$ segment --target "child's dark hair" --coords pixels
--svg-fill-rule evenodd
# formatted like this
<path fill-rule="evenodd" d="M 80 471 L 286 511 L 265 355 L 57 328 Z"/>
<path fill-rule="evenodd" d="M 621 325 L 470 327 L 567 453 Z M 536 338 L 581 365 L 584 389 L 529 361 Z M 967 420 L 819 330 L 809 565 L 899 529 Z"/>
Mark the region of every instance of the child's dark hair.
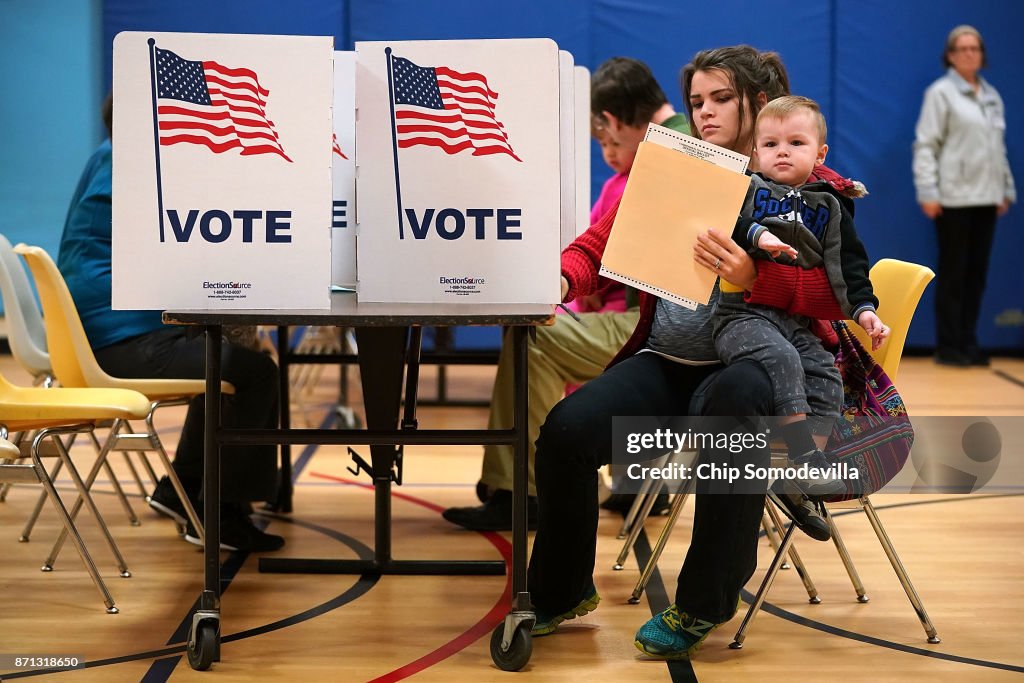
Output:
<path fill-rule="evenodd" d="M 647 124 L 656 111 L 669 101 L 647 65 L 638 60 L 625 57 L 613 57 L 600 65 L 594 73 L 591 80 L 591 112 L 600 117 L 605 110 L 620 120 L 623 124 L 636 127 Z"/>

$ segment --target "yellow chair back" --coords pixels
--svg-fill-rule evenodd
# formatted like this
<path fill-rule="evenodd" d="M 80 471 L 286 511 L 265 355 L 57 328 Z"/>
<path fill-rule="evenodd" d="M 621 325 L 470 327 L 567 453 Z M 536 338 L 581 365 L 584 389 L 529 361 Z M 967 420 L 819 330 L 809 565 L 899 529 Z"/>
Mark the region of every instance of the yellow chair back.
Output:
<path fill-rule="evenodd" d="M 881 259 L 871 268 L 870 277 L 875 294 L 879 300 L 878 316 L 891 330 L 891 334 L 882 347 L 871 354 L 890 378 L 895 382 L 912 318 L 923 292 L 935 275 L 929 267 L 893 259 Z M 858 324 L 850 321 L 849 327 L 866 348 L 870 350 L 870 339 Z"/>
<path fill-rule="evenodd" d="M 20 244 L 15 247 L 15 251 L 23 256 L 33 274 L 42 305 L 47 333 L 47 344 L 54 373 L 64 387 L 110 386 L 113 380 L 101 368 L 95 358 L 71 295 L 63 278 L 52 259 L 42 248 Z"/>

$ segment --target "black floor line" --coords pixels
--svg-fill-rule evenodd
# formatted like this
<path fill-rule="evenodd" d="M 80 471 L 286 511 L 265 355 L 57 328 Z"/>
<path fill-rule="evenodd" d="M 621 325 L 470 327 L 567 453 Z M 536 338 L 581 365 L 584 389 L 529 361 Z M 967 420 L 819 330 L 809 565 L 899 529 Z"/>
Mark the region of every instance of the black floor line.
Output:
<path fill-rule="evenodd" d="M 228 589 L 234 577 L 243 565 L 249 553 L 233 553 L 221 567 L 221 581 L 220 592 L 222 596 Z M 142 679 L 142 683 L 166 683 L 181 658 L 177 658 L 173 666 L 163 665 L 157 668 L 156 662 Z M 186 641 L 190 629 L 192 616 L 199 606 L 198 598 L 169 640 L 167 644 Z M 292 484 L 296 481 L 311 458 L 318 446 L 310 444 L 305 447 L 293 467 Z M 328 428 L 337 420 L 337 414 L 332 411 L 326 415 L 320 426 L 321 430 Z M 269 519 L 256 523 L 260 530 L 265 529 Z M 278 520 L 291 521 L 291 518 L 276 516 Z M 373 554 L 371 550 L 369 557 L 372 558 Z M 223 637 L 221 642 L 227 642 Z"/>
<path fill-rule="evenodd" d="M 1024 387 L 1024 381 L 1013 376 L 1001 370 L 994 370 L 993 373 L 997 376 L 1021 387 Z"/>
<path fill-rule="evenodd" d="M 222 637 L 222 643 L 228 643 L 274 631 L 307 621 L 348 604 L 365 594 L 376 584 L 380 577 L 376 575 L 362 575 L 353 586 L 332 599 L 303 611 L 274 622 Z M 94 668 L 140 660 L 157 659 L 141 680 L 145 683 L 155 683 L 168 680 L 185 651 L 186 626 L 180 640 L 169 642 L 168 647 L 89 662 L 83 668 Z M 278 521 L 289 523 L 323 534 L 340 542 L 351 548 L 360 559 L 372 559 L 373 551 L 362 542 L 329 528 L 281 516 L 261 513 Z M 5 680 L 57 673 L 52 670 L 35 670 L 3 675 Z M 243 553 L 233 553 L 228 562 L 237 555 Z M 183 630 L 179 625 L 176 635 Z"/>
<path fill-rule="evenodd" d="M 1024 673 L 1024 666 L 1014 665 L 932 651 L 923 648 L 901 644 L 829 625 L 795 614 L 766 601 L 761 605 L 763 611 L 796 624 L 830 634 L 873 645 L 906 653 L 958 663 L 988 668 Z M 744 600 L 749 603 L 753 602 L 755 596 L 745 589 L 740 592 Z"/>
<path fill-rule="evenodd" d="M 898 643 L 851 631 L 812 620 L 781 608 L 766 600 L 761 607 L 763 611 L 796 624 L 834 635 L 885 648 L 910 654 L 981 667 L 1018 672 L 1024 672 L 1024 667 L 1005 663 L 953 655 Z M 1016 497 L 1024 494 L 1012 494 L 982 495 L 908 502 L 887 505 L 875 506 L 877 511 L 941 503 L 959 503 L 993 498 Z M 755 596 L 744 588 L 741 592 L 742 599 L 749 604 L 753 602 Z M 832 516 L 837 517 L 860 513 L 860 509 L 851 509 L 838 512 Z M 912 609 L 908 599 L 908 611 Z M 760 536 L 764 536 L 764 531 L 760 531 Z M 940 636 L 942 631 L 936 626 Z"/>
<path fill-rule="evenodd" d="M 669 606 L 670 602 L 664 582 L 657 567 L 655 566 L 645 591 L 650 610 L 652 616 L 657 615 Z M 697 678 L 689 659 L 679 660 L 666 661 L 672 683 L 697 683 Z M 652 550 L 644 529 L 640 531 L 633 548 L 639 570 L 642 572 L 651 557 Z"/>

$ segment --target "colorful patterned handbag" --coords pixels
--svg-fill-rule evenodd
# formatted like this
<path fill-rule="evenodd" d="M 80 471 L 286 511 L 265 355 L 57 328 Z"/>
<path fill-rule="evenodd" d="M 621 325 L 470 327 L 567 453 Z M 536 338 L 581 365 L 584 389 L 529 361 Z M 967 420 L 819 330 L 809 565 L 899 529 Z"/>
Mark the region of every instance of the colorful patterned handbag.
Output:
<path fill-rule="evenodd" d="M 873 493 L 885 485 L 902 469 L 908 458 L 914 439 L 914 431 L 903 400 L 887 375 L 842 321 L 831 323 L 838 337 L 838 348 L 835 352 L 835 363 L 842 376 L 844 387 L 844 395 L 841 414 L 832 430 L 825 454 L 830 462 L 846 463 L 850 470 L 857 470 L 859 479 L 847 478 L 847 493 L 824 497 L 825 502 L 837 502 L 856 498 Z"/>

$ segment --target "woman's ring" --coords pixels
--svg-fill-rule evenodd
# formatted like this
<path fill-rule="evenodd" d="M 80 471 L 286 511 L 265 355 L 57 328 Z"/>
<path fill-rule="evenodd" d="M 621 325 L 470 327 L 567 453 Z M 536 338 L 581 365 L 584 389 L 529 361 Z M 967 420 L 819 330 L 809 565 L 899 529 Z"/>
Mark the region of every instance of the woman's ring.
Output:
<path fill-rule="evenodd" d="M 715 263 L 714 266 L 714 270 L 716 270 L 720 269 L 722 263 L 721 258 L 718 258 Z"/>

